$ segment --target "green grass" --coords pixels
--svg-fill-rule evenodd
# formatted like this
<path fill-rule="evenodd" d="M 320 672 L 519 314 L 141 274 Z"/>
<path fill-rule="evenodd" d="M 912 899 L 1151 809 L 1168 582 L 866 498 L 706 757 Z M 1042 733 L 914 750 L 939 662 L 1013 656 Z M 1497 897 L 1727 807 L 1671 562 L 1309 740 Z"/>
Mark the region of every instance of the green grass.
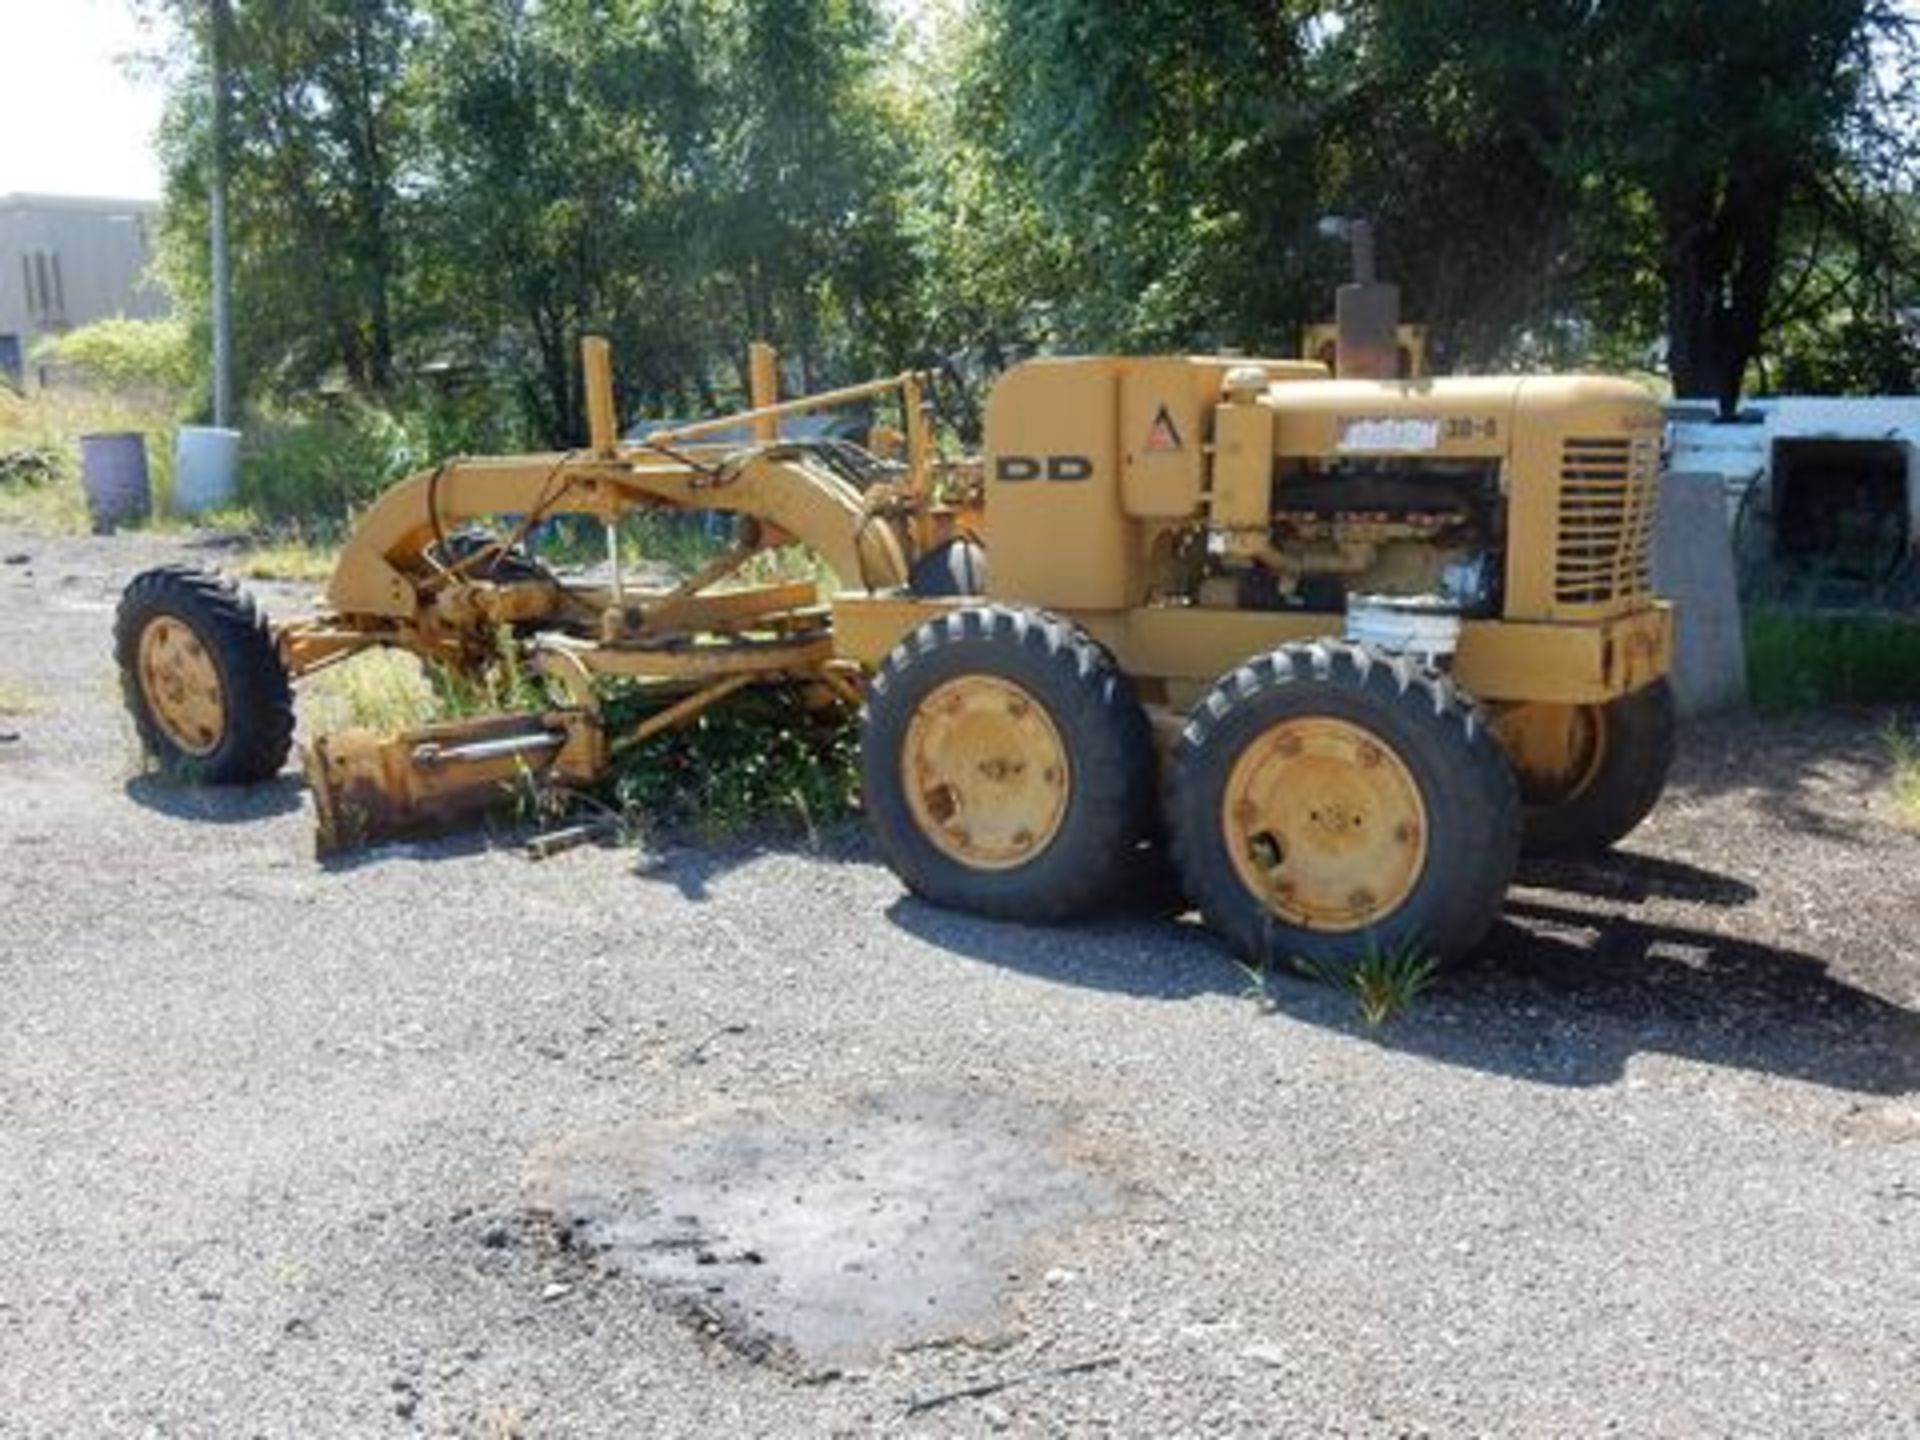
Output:
<path fill-rule="evenodd" d="M 233 568 L 248 578 L 319 583 L 330 578 L 339 555 L 339 545 L 327 540 L 315 539 L 296 530 L 276 536 L 269 531 L 243 552 Z"/>
<path fill-rule="evenodd" d="M 1396 947 L 1378 947 L 1370 944 L 1361 960 L 1344 974 L 1345 983 L 1352 989 L 1363 1022 L 1375 1029 L 1410 1011 L 1438 972 L 1438 961 L 1415 940 Z"/>
<path fill-rule="evenodd" d="M 446 717 L 445 706 L 417 657 L 403 651 L 383 649 L 358 654 L 301 682 L 310 733 L 321 736 L 351 727 L 385 732 L 405 731 Z"/>
<path fill-rule="evenodd" d="M 38 714 L 42 707 L 38 696 L 25 686 L 12 682 L 0 680 L 0 717 L 16 717 Z"/>
<path fill-rule="evenodd" d="M 851 715 L 842 709 L 810 710 L 794 690 L 753 691 L 721 702 L 688 725 L 662 733 L 620 754 L 605 792 L 608 805 L 650 827 L 690 827 L 707 840 L 721 839 L 761 822 L 801 828 L 810 833 L 853 812 L 857 773 L 857 734 Z M 608 701 L 608 725 L 614 734 L 632 716 L 622 708 L 637 704 L 637 693 L 615 690 Z"/>
<path fill-rule="evenodd" d="M 1755 708 L 1774 713 L 1831 704 L 1920 703 L 1920 622 L 1892 617 L 1819 614 L 1763 608 L 1750 612 L 1746 624 L 1749 693 Z"/>
<path fill-rule="evenodd" d="M 164 514 L 170 493 L 174 412 L 170 401 L 148 395 L 118 395 L 71 387 L 57 387 L 22 396 L 0 386 L 0 521 L 44 533 L 86 533 L 91 525 L 79 474 L 79 437 L 94 432 L 137 431 L 145 437 L 153 514 Z"/>
<path fill-rule="evenodd" d="M 1904 730 L 1896 723 L 1890 723 L 1883 733 L 1883 741 L 1893 768 L 1892 795 L 1895 815 L 1900 824 L 1920 830 L 1920 730 Z"/>
<path fill-rule="evenodd" d="M 1320 965 L 1296 960 L 1296 967 L 1306 974 L 1352 994 L 1362 1022 L 1374 1030 L 1411 1011 L 1438 974 L 1438 961 L 1416 937 L 1387 947 L 1370 940 L 1360 958 L 1349 965 Z"/>
<path fill-rule="evenodd" d="M 1370 940 L 1360 959 L 1349 964 L 1326 964 L 1295 957 L 1290 966 L 1297 973 L 1351 994 L 1362 1023 L 1374 1030 L 1411 1011 L 1438 974 L 1438 962 L 1417 938 L 1394 946 L 1381 946 Z M 1241 994 L 1265 1013 L 1278 1007 L 1271 985 L 1273 966 L 1266 964 L 1253 964 L 1235 957 L 1233 962 L 1246 980 Z"/>
<path fill-rule="evenodd" d="M 689 828 L 705 841 L 719 841 L 761 824 L 812 833 L 851 814 L 855 804 L 858 740 L 851 715 L 842 709 L 811 710 L 796 691 L 768 689 L 726 699 L 690 723 L 620 752 L 606 781 L 578 800 L 589 810 L 617 817 L 632 834 Z M 314 676 L 302 686 L 307 732 L 318 736 L 356 727 L 390 734 L 453 719 L 545 707 L 545 688 L 508 654 L 477 679 L 426 666 L 407 652 L 379 649 L 356 656 Z M 614 683 L 607 688 L 605 720 L 614 739 L 660 702 L 636 686 Z"/>
<path fill-rule="evenodd" d="M 391 733 L 449 720 L 545 709 L 549 702 L 543 681 L 523 669 L 517 652 L 503 633 L 496 658 L 477 675 L 462 674 L 436 664 L 424 663 L 410 652 L 384 648 L 365 651 L 324 670 L 303 683 L 310 731 L 318 736 L 353 727 Z"/>

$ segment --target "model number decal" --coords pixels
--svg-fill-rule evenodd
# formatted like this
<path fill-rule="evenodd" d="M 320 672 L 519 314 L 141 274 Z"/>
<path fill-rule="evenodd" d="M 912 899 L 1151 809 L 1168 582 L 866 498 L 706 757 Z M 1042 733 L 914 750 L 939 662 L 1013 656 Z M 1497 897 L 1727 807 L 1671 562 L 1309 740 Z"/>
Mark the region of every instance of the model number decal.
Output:
<path fill-rule="evenodd" d="M 1008 455 L 997 457 L 995 464 L 995 480 L 1017 482 L 1045 479 L 1049 481 L 1072 482 L 1088 480 L 1093 474 L 1092 460 L 1084 455 L 1058 454 L 1043 456 Z"/>
<path fill-rule="evenodd" d="M 1434 450 L 1440 445 L 1441 425 L 1437 419 L 1391 417 L 1345 419 L 1339 423 L 1339 447 L 1341 451 L 1398 452 L 1418 452 Z"/>
<path fill-rule="evenodd" d="M 1351 417 L 1338 420 L 1338 446 L 1341 451 L 1416 453 L 1436 450 L 1445 442 L 1466 442 L 1492 440 L 1498 436 L 1498 422 L 1494 417 L 1453 416 L 1449 417 Z"/>

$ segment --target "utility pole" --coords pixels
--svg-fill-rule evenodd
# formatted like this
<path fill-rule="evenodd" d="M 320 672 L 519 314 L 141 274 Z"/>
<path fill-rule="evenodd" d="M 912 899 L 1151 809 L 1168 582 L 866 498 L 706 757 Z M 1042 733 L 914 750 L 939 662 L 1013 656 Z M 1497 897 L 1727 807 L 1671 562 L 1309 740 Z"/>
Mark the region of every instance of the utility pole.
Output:
<path fill-rule="evenodd" d="M 213 353 L 213 422 L 216 427 L 229 428 L 232 420 L 230 275 L 227 239 L 226 193 L 228 140 L 228 92 L 226 66 L 231 23 L 229 0 L 209 0 L 209 50 L 212 85 L 212 149 L 210 210 Z"/>

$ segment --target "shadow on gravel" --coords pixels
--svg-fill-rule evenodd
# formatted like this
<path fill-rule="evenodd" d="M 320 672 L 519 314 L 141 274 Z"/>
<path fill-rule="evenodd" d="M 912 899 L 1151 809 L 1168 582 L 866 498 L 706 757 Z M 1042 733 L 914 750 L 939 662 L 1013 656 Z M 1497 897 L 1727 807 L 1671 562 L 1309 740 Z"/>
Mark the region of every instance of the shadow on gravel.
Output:
<path fill-rule="evenodd" d="M 949 952 L 1051 982 L 1153 999 L 1186 1000 L 1207 995 L 1241 995 L 1248 981 L 1229 961 L 1224 951 L 1196 921 L 1112 919 L 1053 928 L 1004 923 L 939 908 L 908 895 L 887 906 L 887 920 L 914 937 Z"/>
<path fill-rule="evenodd" d="M 1666 793 L 1679 800 L 1710 801 L 1729 796 L 1747 796 L 1758 811 L 1792 831 L 1845 845 L 1862 846 L 1878 842 L 1887 832 L 1870 814 L 1870 801 L 1890 784 L 1891 766 L 1881 735 L 1888 722 L 1903 712 L 1895 707 L 1833 708 L 1784 716 L 1730 715 L 1692 721 L 1682 732 L 1680 754 Z"/>
<path fill-rule="evenodd" d="M 349 873 L 366 867 L 396 862 L 429 863 L 475 856 L 523 840 L 526 834 L 476 827 L 455 831 L 383 838 L 375 842 L 333 852 L 317 858 L 318 867 L 331 874 Z"/>
<path fill-rule="evenodd" d="M 227 824 L 255 822 L 290 812 L 303 804 L 305 782 L 298 774 L 288 773 L 268 782 L 250 786 L 202 786 L 169 781 L 154 775 L 138 775 L 125 782 L 124 793 L 138 806 L 171 817 L 205 823 Z"/>
<path fill-rule="evenodd" d="M 1821 958 L 1737 937 L 1640 919 L 1609 906 L 1660 896 L 1734 907 L 1752 898 L 1751 886 L 1690 865 L 1618 854 L 1607 861 L 1554 867 L 1555 885 L 1574 896 L 1565 905 L 1516 894 L 1477 957 L 1445 978 L 1412 1011 L 1376 1033 L 1362 1028 L 1349 1001 L 1334 988 L 1291 975 L 1275 975 L 1268 988 L 1276 1013 L 1405 1053 L 1544 1086 L 1589 1087 L 1615 1083 L 1635 1054 L 1664 1053 L 1722 1067 L 1789 1077 L 1866 1095 L 1901 1095 L 1920 1089 L 1920 1015 L 1836 977 Z M 1110 922 L 1055 930 L 995 923 L 902 898 L 888 909 L 888 919 L 907 933 L 953 953 L 1060 984 L 1172 1001 L 1208 995 L 1245 996 L 1246 980 L 1208 933 L 1193 921 Z M 1548 872 L 1535 865 L 1521 883 L 1546 887 Z"/>
<path fill-rule="evenodd" d="M 770 856 L 797 856 L 812 861 L 843 863 L 870 859 L 863 831 L 856 820 L 830 826 L 813 835 L 772 831 L 745 834 L 708 842 L 692 834 L 672 834 L 657 848 L 643 853 L 635 868 L 640 879 L 673 886 L 683 898 L 697 902 L 712 899 L 712 885 L 734 871 Z"/>
<path fill-rule="evenodd" d="M 203 552 L 213 552 L 217 555 L 241 551 L 253 543 L 252 538 L 244 530 L 222 529 L 195 532 L 182 542 L 184 547 L 190 551 Z"/>
<path fill-rule="evenodd" d="M 1680 861 L 1618 850 L 1603 857 L 1531 858 L 1522 860 L 1516 885 L 1578 894 L 1596 899 L 1641 903 L 1654 897 L 1727 908 L 1745 905 L 1758 897 L 1758 889 L 1748 882 Z"/>
<path fill-rule="evenodd" d="M 1545 1084 L 1588 1087 L 1617 1080 L 1634 1053 L 1665 1053 L 1713 1065 L 1783 1076 L 1865 1094 L 1900 1095 L 1920 1088 L 1920 1015 L 1837 977 L 1815 956 L 1732 936 L 1590 909 L 1510 897 L 1504 916 L 1475 961 L 1435 995 L 1449 1023 L 1436 1025 L 1424 1010 L 1387 1034 L 1387 1044 L 1454 1064 Z"/>

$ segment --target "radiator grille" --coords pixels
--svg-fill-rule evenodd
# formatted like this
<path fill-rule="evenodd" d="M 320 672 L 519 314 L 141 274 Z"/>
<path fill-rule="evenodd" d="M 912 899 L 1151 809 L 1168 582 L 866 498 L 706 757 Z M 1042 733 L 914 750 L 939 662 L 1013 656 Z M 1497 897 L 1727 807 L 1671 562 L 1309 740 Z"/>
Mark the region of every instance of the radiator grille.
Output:
<path fill-rule="evenodd" d="M 1651 543 L 1658 451 L 1655 439 L 1569 438 L 1563 443 L 1558 540 L 1555 571 L 1555 600 L 1566 605 L 1610 604 L 1645 596 L 1651 591 Z"/>

